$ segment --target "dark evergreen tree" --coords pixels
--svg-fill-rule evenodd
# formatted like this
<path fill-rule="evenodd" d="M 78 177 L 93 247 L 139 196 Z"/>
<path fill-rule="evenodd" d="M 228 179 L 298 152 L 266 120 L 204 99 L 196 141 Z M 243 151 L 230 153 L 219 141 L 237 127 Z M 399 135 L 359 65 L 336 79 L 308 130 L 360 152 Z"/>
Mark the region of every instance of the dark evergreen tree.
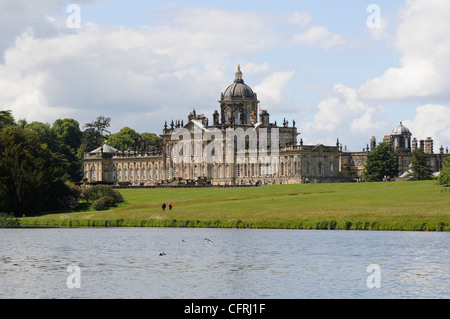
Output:
<path fill-rule="evenodd" d="M 367 159 L 364 170 L 363 174 L 366 181 L 371 182 L 381 182 L 385 176 L 389 176 L 393 177 L 398 175 L 398 162 L 396 157 L 391 151 L 389 143 L 382 142 L 371 152 L 367 155 Z"/>
<path fill-rule="evenodd" d="M 40 212 L 56 208 L 59 198 L 69 195 L 69 189 L 65 184 L 63 178 L 64 170 L 57 158 L 51 151 L 46 144 L 42 144 L 38 136 L 29 131 L 23 129 L 18 126 L 7 126 L 0 130 L 0 211 L 7 213 L 12 213 L 16 216 L 29 215 L 35 215 Z"/>
<path fill-rule="evenodd" d="M 415 150 L 412 153 L 410 161 L 411 163 L 411 172 L 407 174 L 407 177 L 411 178 L 411 180 L 428 180 L 432 178 L 432 171 L 431 167 L 429 163 L 429 155 L 424 152 L 423 148 L 420 147 Z"/>

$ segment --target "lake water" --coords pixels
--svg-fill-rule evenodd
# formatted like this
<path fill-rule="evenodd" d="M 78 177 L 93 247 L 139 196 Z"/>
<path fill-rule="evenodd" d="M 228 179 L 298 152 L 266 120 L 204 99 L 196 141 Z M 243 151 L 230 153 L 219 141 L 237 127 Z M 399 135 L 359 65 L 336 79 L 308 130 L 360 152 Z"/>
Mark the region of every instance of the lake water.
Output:
<path fill-rule="evenodd" d="M 161 298 L 244 299 L 353 298 L 450 298 L 450 233 L 406 232 L 276 230 L 161 228 L 111 228 L 107 229 L 0 229 L 0 298 Z M 68 266 L 77 266 L 72 271 L 68 271 Z M 380 287 L 368 288 L 378 282 Z M 370 264 L 378 267 L 367 269 Z"/>

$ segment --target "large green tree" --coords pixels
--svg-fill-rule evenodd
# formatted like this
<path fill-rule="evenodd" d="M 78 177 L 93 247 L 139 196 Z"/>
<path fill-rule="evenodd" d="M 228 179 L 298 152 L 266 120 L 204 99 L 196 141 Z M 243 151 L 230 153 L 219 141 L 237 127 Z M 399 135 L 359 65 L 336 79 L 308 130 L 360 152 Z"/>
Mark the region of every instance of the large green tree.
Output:
<path fill-rule="evenodd" d="M 46 144 L 51 151 L 56 154 L 60 153 L 60 143 L 58 143 L 57 137 L 55 133 L 51 128 L 50 124 L 36 121 L 23 125 L 22 126 L 27 130 L 38 136 L 42 144 Z"/>
<path fill-rule="evenodd" d="M 22 120 L 20 126 L 38 136 L 42 144 L 46 144 L 49 149 L 53 152 L 58 159 L 60 163 L 64 168 L 66 174 L 66 178 L 76 182 L 82 180 L 81 166 L 81 160 L 77 155 L 79 149 L 81 144 L 81 139 L 82 133 L 76 120 L 70 119 L 58 119 L 52 125 L 35 121 L 29 124 Z"/>
<path fill-rule="evenodd" d="M 115 148 L 122 151 L 127 150 L 133 150 L 138 147 L 138 143 L 142 136 L 134 130 L 128 127 L 123 127 L 118 133 L 112 134 L 108 137 L 108 144 Z"/>
<path fill-rule="evenodd" d="M 447 157 L 444 161 L 444 165 L 440 172 L 439 179 L 439 184 L 445 187 L 450 187 L 450 157 Z"/>
<path fill-rule="evenodd" d="M 424 152 L 423 148 L 419 147 L 412 152 L 410 160 L 411 166 L 411 172 L 406 175 L 413 180 L 427 180 L 432 179 L 432 171 L 431 166 L 429 162 L 429 155 Z"/>
<path fill-rule="evenodd" d="M 143 140 L 148 143 L 152 145 L 156 145 L 156 144 L 158 140 L 158 135 L 157 135 L 154 133 L 142 133 L 141 136 L 142 140 Z"/>
<path fill-rule="evenodd" d="M 128 127 L 123 127 L 118 133 L 112 134 L 108 137 L 108 144 L 117 149 L 121 151 L 139 149 L 141 140 L 142 141 L 151 145 L 155 145 L 157 143 L 158 137 L 155 133 L 143 133 L 141 134 L 132 129 Z"/>
<path fill-rule="evenodd" d="M 368 154 L 363 174 L 366 181 L 371 182 L 375 182 L 382 181 L 385 176 L 389 176 L 393 177 L 398 175 L 398 162 L 396 156 L 391 152 L 390 145 L 387 143 L 383 142 L 376 146 L 374 150 Z"/>
<path fill-rule="evenodd" d="M 83 134 L 77 121 L 73 119 L 58 119 L 53 124 L 52 131 L 56 137 L 59 147 L 59 153 L 67 164 L 66 170 L 71 181 L 80 181 L 82 178 L 82 159 L 78 157 L 79 148 L 81 147 L 82 136 Z"/>
<path fill-rule="evenodd" d="M 83 157 L 84 152 L 89 152 L 101 146 L 104 142 L 107 137 L 110 133 L 107 129 L 110 125 L 111 120 L 109 117 L 99 116 L 95 121 L 85 124 L 83 128 L 84 130 L 82 134 L 82 141 L 80 149 L 78 155 L 80 159 Z"/>
<path fill-rule="evenodd" d="M 52 129 L 61 144 L 65 145 L 72 149 L 76 149 L 80 147 L 82 138 L 82 132 L 80 129 L 79 122 L 73 119 L 57 119 L 53 124 Z"/>
<path fill-rule="evenodd" d="M 16 125 L 14 118 L 12 114 L 11 110 L 1 110 L 0 113 L 0 128 L 11 125 Z"/>
<path fill-rule="evenodd" d="M 64 169 L 57 158 L 51 151 L 46 144 L 42 144 L 38 136 L 30 131 L 23 129 L 18 126 L 7 126 L 0 130 L 0 211 L 7 213 L 12 213 L 16 216 L 29 215 L 33 215 L 42 211 L 52 209 L 57 207 L 57 199 L 69 195 L 69 189 L 65 184 L 63 179 Z"/>

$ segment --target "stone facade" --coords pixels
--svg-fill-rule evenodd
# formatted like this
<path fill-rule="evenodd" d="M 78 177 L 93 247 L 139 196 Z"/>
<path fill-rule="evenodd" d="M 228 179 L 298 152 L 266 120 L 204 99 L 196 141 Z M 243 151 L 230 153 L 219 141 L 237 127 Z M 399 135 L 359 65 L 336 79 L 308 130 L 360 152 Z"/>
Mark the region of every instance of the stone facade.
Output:
<path fill-rule="evenodd" d="M 108 181 L 128 183 L 135 186 L 174 185 L 195 184 L 234 185 L 277 184 L 319 182 L 334 182 L 345 181 L 340 176 L 340 153 L 339 146 L 305 145 L 297 140 L 299 134 L 293 120 L 291 124 L 286 120 L 279 126 L 270 122 L 270 114 L 265 110 L 260 109 L 256 93 L 245 84 L 239 66 L 234 81 L 219 97 L 220 110 L 214 110 L 212 123 L 202 114 L 197 114 L 195 110 L 189 114 L 187 124 L 182 120 L 171 121 L 170 126 L 166 122 L 157 147 L 151 151 L 144 147 L 138 151 L 118 151 L 107 144 L 85 155 L 84 160 L 85 177 L 87 181 Z M 227 139 L 229 133 L 244 135 L 243 146 L 239 147 L 236 136 L 233 140 Z M 177 136 L 182 132 L 188 135 L 189 144 L 182 144 Z M 179 154 L 180 158 L 174 158 L 174 154 Z"/>
<path fill-rule="evenodd" d="M 298 140 L 299 134 L 294 120 L 291 124 L 284 120 L 281 126 L 270 122 L 270 114 L 265 110 L 260 109 L 256 93 L 245 84 L 239 66 L 234 81 L 219 97 L 220 110 L 213 111 L 212 124 L 204 114 L 197 114 L 194 109 L 188 116 L 186 126 L 183 120 L 172 120 L 169 125 L 165 123 L 163 131 L 156 146 L 142 144 L 138 151 L 118 151 L 106 143 L 97 149 L 85 154 L 84 161 L 85 180 L 89 182 L 94 181 L 105 181 L 136 186 L 203 184 L 214 185 L 240 185 L 339 182 L 352 181 L 361 178 L 367 156 L 376 146 L 375 136 L 362 152 L 351 152 L 342 149 L 338 139 L 334 146 L 316 145 L 304 145 L 302 139 Z M 412 133 L 401 124 L 384 140 L 391 144 L 393 152 L 397 153 L 401 174 L 408 170 L 411 152 L 418 144 L 417 139 L 411 139 Z M 434 171 L 440 171 L 444 155 L 442 146 L 439 154 L 433 154 L 433 141 L 429 138 L 420 143 L 430 155 L 430 161 Z"/>

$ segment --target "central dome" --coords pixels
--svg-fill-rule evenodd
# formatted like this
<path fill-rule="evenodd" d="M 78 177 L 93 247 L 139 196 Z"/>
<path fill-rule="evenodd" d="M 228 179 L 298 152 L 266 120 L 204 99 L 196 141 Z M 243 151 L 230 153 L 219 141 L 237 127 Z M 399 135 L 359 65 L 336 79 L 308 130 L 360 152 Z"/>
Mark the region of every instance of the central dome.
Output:
<path fill-rule="evenodd" d="M 238 66 L 238 71 L 235 73 L 236 77 L 234 83 L 229 86 L 225 91 L 223 94 L 223 98 L 226 99 L 232 99 L 241 98 L 254 99 L 255 95 L 253 91 L 249 86 L 245 84 L 242 78 L 242 73 L 240 70 L 240 66 Z"/>
<path fill-rule="evenodd" d="M 403 125 L 401 122 L 399 126 L 398 126 L 393 130 L 391 135 L 412 135 L 410 131 L 407 127 L 403 126 Z"/>

